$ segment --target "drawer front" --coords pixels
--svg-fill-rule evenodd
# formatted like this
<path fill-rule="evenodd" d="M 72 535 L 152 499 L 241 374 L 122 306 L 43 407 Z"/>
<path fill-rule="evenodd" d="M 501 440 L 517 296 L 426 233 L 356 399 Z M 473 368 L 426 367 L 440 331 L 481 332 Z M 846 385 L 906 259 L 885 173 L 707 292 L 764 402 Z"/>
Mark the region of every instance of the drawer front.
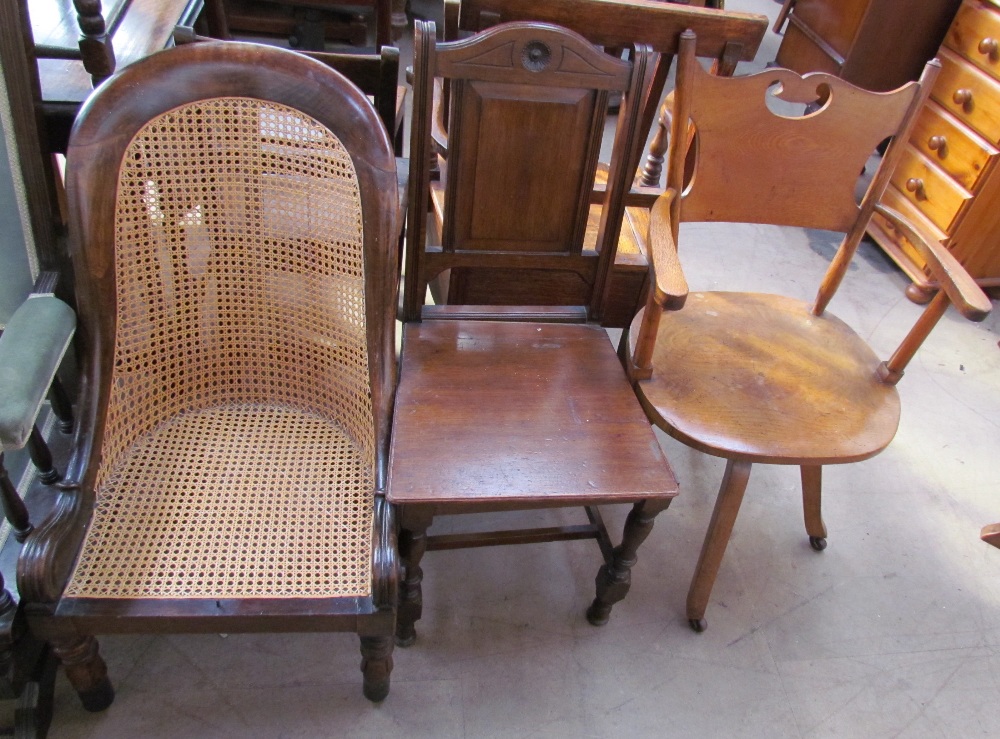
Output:
<path fill-rule="evenodd" d="M 907 146 L 899 163 L 892 174 L 891 181 L 898 191 L 939 228 L 947 232 L 967 201 L 971 200 L 972 196 L 911 146 Z"/>
<path fill-rule="evenodd" d="M 992 3 L 979 0 L 967 0 L 960 8 L 945 38 L 946 45 L 995 78 L 1000 79 L 1000 7 Z"/>
<path fill-rule="evenodd" d="M 1000 83 L 943 46 L 938 56 L 943 66 L 931 93 L 932 98 L 943 107 L 976 130 L 992 144 L 1000 143 Z"/>
<path fill-rule="evenodd" d="M 932 100 L 922 109 L 911 133 L 910 144 L 948 174 L 966 190 L 973 191 L 980 178 L 992 165 L 998 153 L 997 149 L 958 122 Z"/>

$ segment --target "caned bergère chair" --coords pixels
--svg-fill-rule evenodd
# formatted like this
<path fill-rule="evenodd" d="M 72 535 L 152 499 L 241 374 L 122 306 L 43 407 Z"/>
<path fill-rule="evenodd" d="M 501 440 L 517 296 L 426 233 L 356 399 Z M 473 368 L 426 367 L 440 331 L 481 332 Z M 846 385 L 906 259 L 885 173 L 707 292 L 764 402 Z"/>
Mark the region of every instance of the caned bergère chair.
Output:
<path fill-rule="evenodd" d="M 868 459 L 888 446 L 899 421 L 899 399 L 895 386 L 915 351 L 951 302 L 970 320 L 980 320 L 991 310 L 989 301 L 942 244 L 927 239 L 898 214 L 877 203 L 907 137 L 914 115 L 929 90 L 938 65 L 929 65 L 920 84 L 911 83 L 893 93 L 869 93 L 824 73 L 800 76 L 780 68 L 743 78 L 720 78 L 706 73 L 695 60 L 693 35 L 685 34 L 680 55 L 666 190 L 653 208 L 650 229 L 652 289 L 645 309 L 636 316 L 627 337 L 627 357 L 636 392 L 651 421 L 692 448 L 727 459 L 727 467 L 687 600 L 687 616 L 696 632 L 705 628 L 706 607 L 754 462 L 801 466 L 805 524 L 813 549 L 823 550 L 827 534 L 820 509 L 822 466 Z M 765 223 L 839 231 L 846 234 L 811 304 L 776 295 L 729 292 L 689 292 L 676 250 L 679 223 L 697 221 Z M 826 310 L 875 211 L 891 219 L 924 256 L 942 288 L 890 359 L 883 362 L 851 328 Z M 773 84 L 780 85 L 780 98 L 799 103 L 819 102 L 819 110 L 799 118 L 773 114 L 764 102 Z M 854 195 L 859 173 L 878 144 L 894 137 L 860 205 Z M 689 123 L 694 127 L 695 172 L 685 189 L 686 134 Z"/>
<path fill-rule="evenodd" d="M 543 23 L 504 23 L 465 41 L 436 44 L 434 24 L 418 22 L 415 30 L 414 101 L 401 375 L 395 410 L 388 496 L 399 508 L 405 583 L 401 596 L 397 644 L 411 644 L 422 606 L 420 560 L 427 549 L 589 538 L 599 539 L 606 561 L 597 579 L 597 597 L 588 614 L 593 623 L 606 622 L 613 603 L 625 596 L 637 548 L 652 527 L 653 518 L 677 494 L 675 479 L 634 397 L 605 330 L 587 321 L 593 317 L 614 253 L 623 201 L 632 177 L 625 163 L 633 143 L 642 82 L 650 54 L 640 46 L 632 63 L 610 57 L 573 32 Z M 554 306 L 423 305 L 429 281 L 443 270 L 473 265 L 515 276 L 522 269 L 572 272 L 583 286 L 578 302 Z M 436 537 L 426 536 L 435 514 L 587 506 L 591 525 Z M 601 251 L 587 253 L 583 245 L 608 93 L 626 92 L 603 202 L 605 216 L 596 239 Z M 442 76 L 451 82 L 451 140 L 446 183 L 428 181 L 432 86 Z M 621 545 L 613 551 L 595 505 L 633 503 Z"/>
<path fill-rule="evenodd" d="M 52 513 L 27 537 L 18 567 L 18 585 L 33 631 L 51 643 L 87 710 L 101 710 L 114 698 L 94 634 L 117 632 L 355 631 L 360 635 L 365 695 L 382 700 L 389 689 L 397 567 L 394 524 L 383 495 L 395 377 L 394 343 L 397 195 L 393 149 L 373 107 L 354 86 L 318 62 L 286 50 L 234 43 L 205 43 L 169 50 L 132 65 L 104 85 L 83 109 L 68 151 L 67 187 L 85 377 L 78 431 L 65 485 Z"/>
<path fill-rule="evenodd" d="M 445 0 L 445 40 L 453 41 L 465 34 L 479 32 L 499 22 L 536 21 L 560 25 L 578 33 L 605 50 L 622 50 L 642 43 L 651 49 L 650 71 L 643 83 L 633 151 L 628 154 L 629 172 L 637 172 L 646 139 L 653 123 L 682 32 L 692 28 L 697 34 L 697 55 L 713 61 L 720 74 L 732 74 L 738 62 L 753 60 L 767 27 L 766 16 L 723 11 L 654 0 Z M 649 208 L 659 190 L 645 189 L 639 184 L 626 195 L 627 205 L 619 237 L 616 260 L 611 268 L 599 311 L 603 326 L 625 327 L 640 307 L 648 272 L 645 241 Z M 459 300 L 497 305 L 535 303 L 555 304 L 580 299 L 581 286 L 573 275 L 523 270 L 518 279 L 498 279 L 496 275 L 468 268 L 454 270 L 434 288 L 437 299 L 453 302 L 451 289 L 465 296 Z M 435 161 L 444 169 L 448 152 L 448 83 L 443 81 L 437 97 L 432 133 Z M 597 223 L 601 220 L 601 190 L 605 185 L 607 166 L 598 167 L 591 207 L 591 223 L 587 246 L 593 249 Z M 648 182 L 658 186 L 658 177 Z"/>

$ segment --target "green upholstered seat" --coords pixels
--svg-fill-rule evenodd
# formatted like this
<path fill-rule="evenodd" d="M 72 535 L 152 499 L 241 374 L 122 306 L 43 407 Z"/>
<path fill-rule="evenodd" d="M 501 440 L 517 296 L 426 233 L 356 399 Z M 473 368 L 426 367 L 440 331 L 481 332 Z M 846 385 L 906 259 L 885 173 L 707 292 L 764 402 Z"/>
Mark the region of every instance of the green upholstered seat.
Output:
<path fill-rule="evenodd" d="M 75 312 L 65 303 L 50 294 L 33 294 L 17 309 L 0 337 L 0 447 L 4 450 L 19 449 L 26 444 L 42 403 L 75 330 L 76 322 Z"/>

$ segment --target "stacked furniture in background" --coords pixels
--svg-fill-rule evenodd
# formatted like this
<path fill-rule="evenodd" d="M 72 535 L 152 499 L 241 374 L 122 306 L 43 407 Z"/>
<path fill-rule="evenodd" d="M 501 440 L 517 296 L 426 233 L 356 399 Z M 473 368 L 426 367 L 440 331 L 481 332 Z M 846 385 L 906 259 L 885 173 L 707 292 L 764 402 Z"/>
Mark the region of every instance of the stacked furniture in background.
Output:
<path fill-rule="evenodd" d="M 882 203 L 899 211 L 944 245 L 982 287 L 1000 287 L 1000 77 L 1000 4 L 994 0 L 964 0 L 937 54 L 943 68 L 918 119 Z M 926 302 L 940 285 L 922 253 L 890 222 L 876 214 L 868 232 L 914 282 L 907 294 L 917 302 Z"/>

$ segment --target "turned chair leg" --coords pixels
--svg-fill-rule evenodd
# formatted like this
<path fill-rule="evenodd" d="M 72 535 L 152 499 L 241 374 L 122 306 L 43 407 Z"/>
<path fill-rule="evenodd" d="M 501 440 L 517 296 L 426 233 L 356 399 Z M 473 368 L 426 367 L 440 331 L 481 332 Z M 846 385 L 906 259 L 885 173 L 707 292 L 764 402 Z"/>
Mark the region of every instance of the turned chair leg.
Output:
<path fill-rule="evenodd" d="M 614 549 L 611 561 L 602 565 L 596 578 L 596 596 L 586 613 L 587 620 L 593 625 L 598 626 L 607 624 L 614 604 L 624 599 L 630 588 L 630 571 L 637 561 L 637 550 L 652 530 L 656 515 L 669 507 L 670 499 L 665 500 L 646 500 L 635 503 L 626 520 L 621 544 Z"/>
<path fill-rule="evenodd" d="M 747 485 L 752 463 L 744 461 L 728 460 L 725 473 L 687 598 L 687 615 L 691 628 L 701 633 L 707 626 L 704 615 Z"/>
<path fill-rule="evenodd" d="M 14 531 L 16 540 L 20 543 L 24 543 L 28 536 L 33 530 L 28 510 L 23 500 L 9 477 L 7 470 L 4 464 L 4 454 L 0 450 L 0 496 L 4 515 Z"/>
<path fill-rule="evenodd" d="M 54 483 L 61 479 L 61 474 L 54 465 L 51 452 L 44 438 L 39 431 L 37 426 L 33 426 L 28 439 L 27 446 L 30 459 L 39 471 L 39 479 L 46 485 Z"/>
<path fill-rule="evenodd" d="M 61 382 L 58 376 L 55 376 L 50 386 L 49 396 L 52 410 L 59 422 L 58 424 L 61 432 L 67 434 L 72 432 L 74 424 L 74 419 L 72 405 L 69 396 Z"/>
<path fill-rule="evenodd" d="M 389 693 L 391 672 L 393 667 L 392 655 L 394 644 L 393 636 L 382 636 L 374 637 L 360 636 L 362 658 L 361 667 L 363 674 L 363 693 L 365 697 L 374 702 L 379 702 L 385 699 Z"/>
<path fill-rule="evenodd" d="M 402 580 L 400 585 L 395 644 L 401 647 L 411 646 L 416 639 L 415 624 L 422 616 L 422 584 L 423 572 L 419 564 L 427 548 L 427 540 L 426 531 L 430 524 L 430 519 L 417 523 L 406 523 L 401 529 L 399 539 L 400 556 L 403 572 Z"/>
<path fill-rule="evenodd" d="M 821 507 L 821 494 L 822 466 L 801 466 L 804 520 L 811 547 L 816 551 L 823 551 L 827 545 L 827 530 L 822 518 Z"/>
<path fill-rule="evenodd" d="M 67 677 L 79 696 L 85 710 L 92 712 L 104 711 L 113 702 L 115 694 L 107 674 L 107 667 L 99 653 L 98 641 L 92 636 L 86 635 L 52 640 L 52 647 L 55 654 L 64 666 Z"/>

